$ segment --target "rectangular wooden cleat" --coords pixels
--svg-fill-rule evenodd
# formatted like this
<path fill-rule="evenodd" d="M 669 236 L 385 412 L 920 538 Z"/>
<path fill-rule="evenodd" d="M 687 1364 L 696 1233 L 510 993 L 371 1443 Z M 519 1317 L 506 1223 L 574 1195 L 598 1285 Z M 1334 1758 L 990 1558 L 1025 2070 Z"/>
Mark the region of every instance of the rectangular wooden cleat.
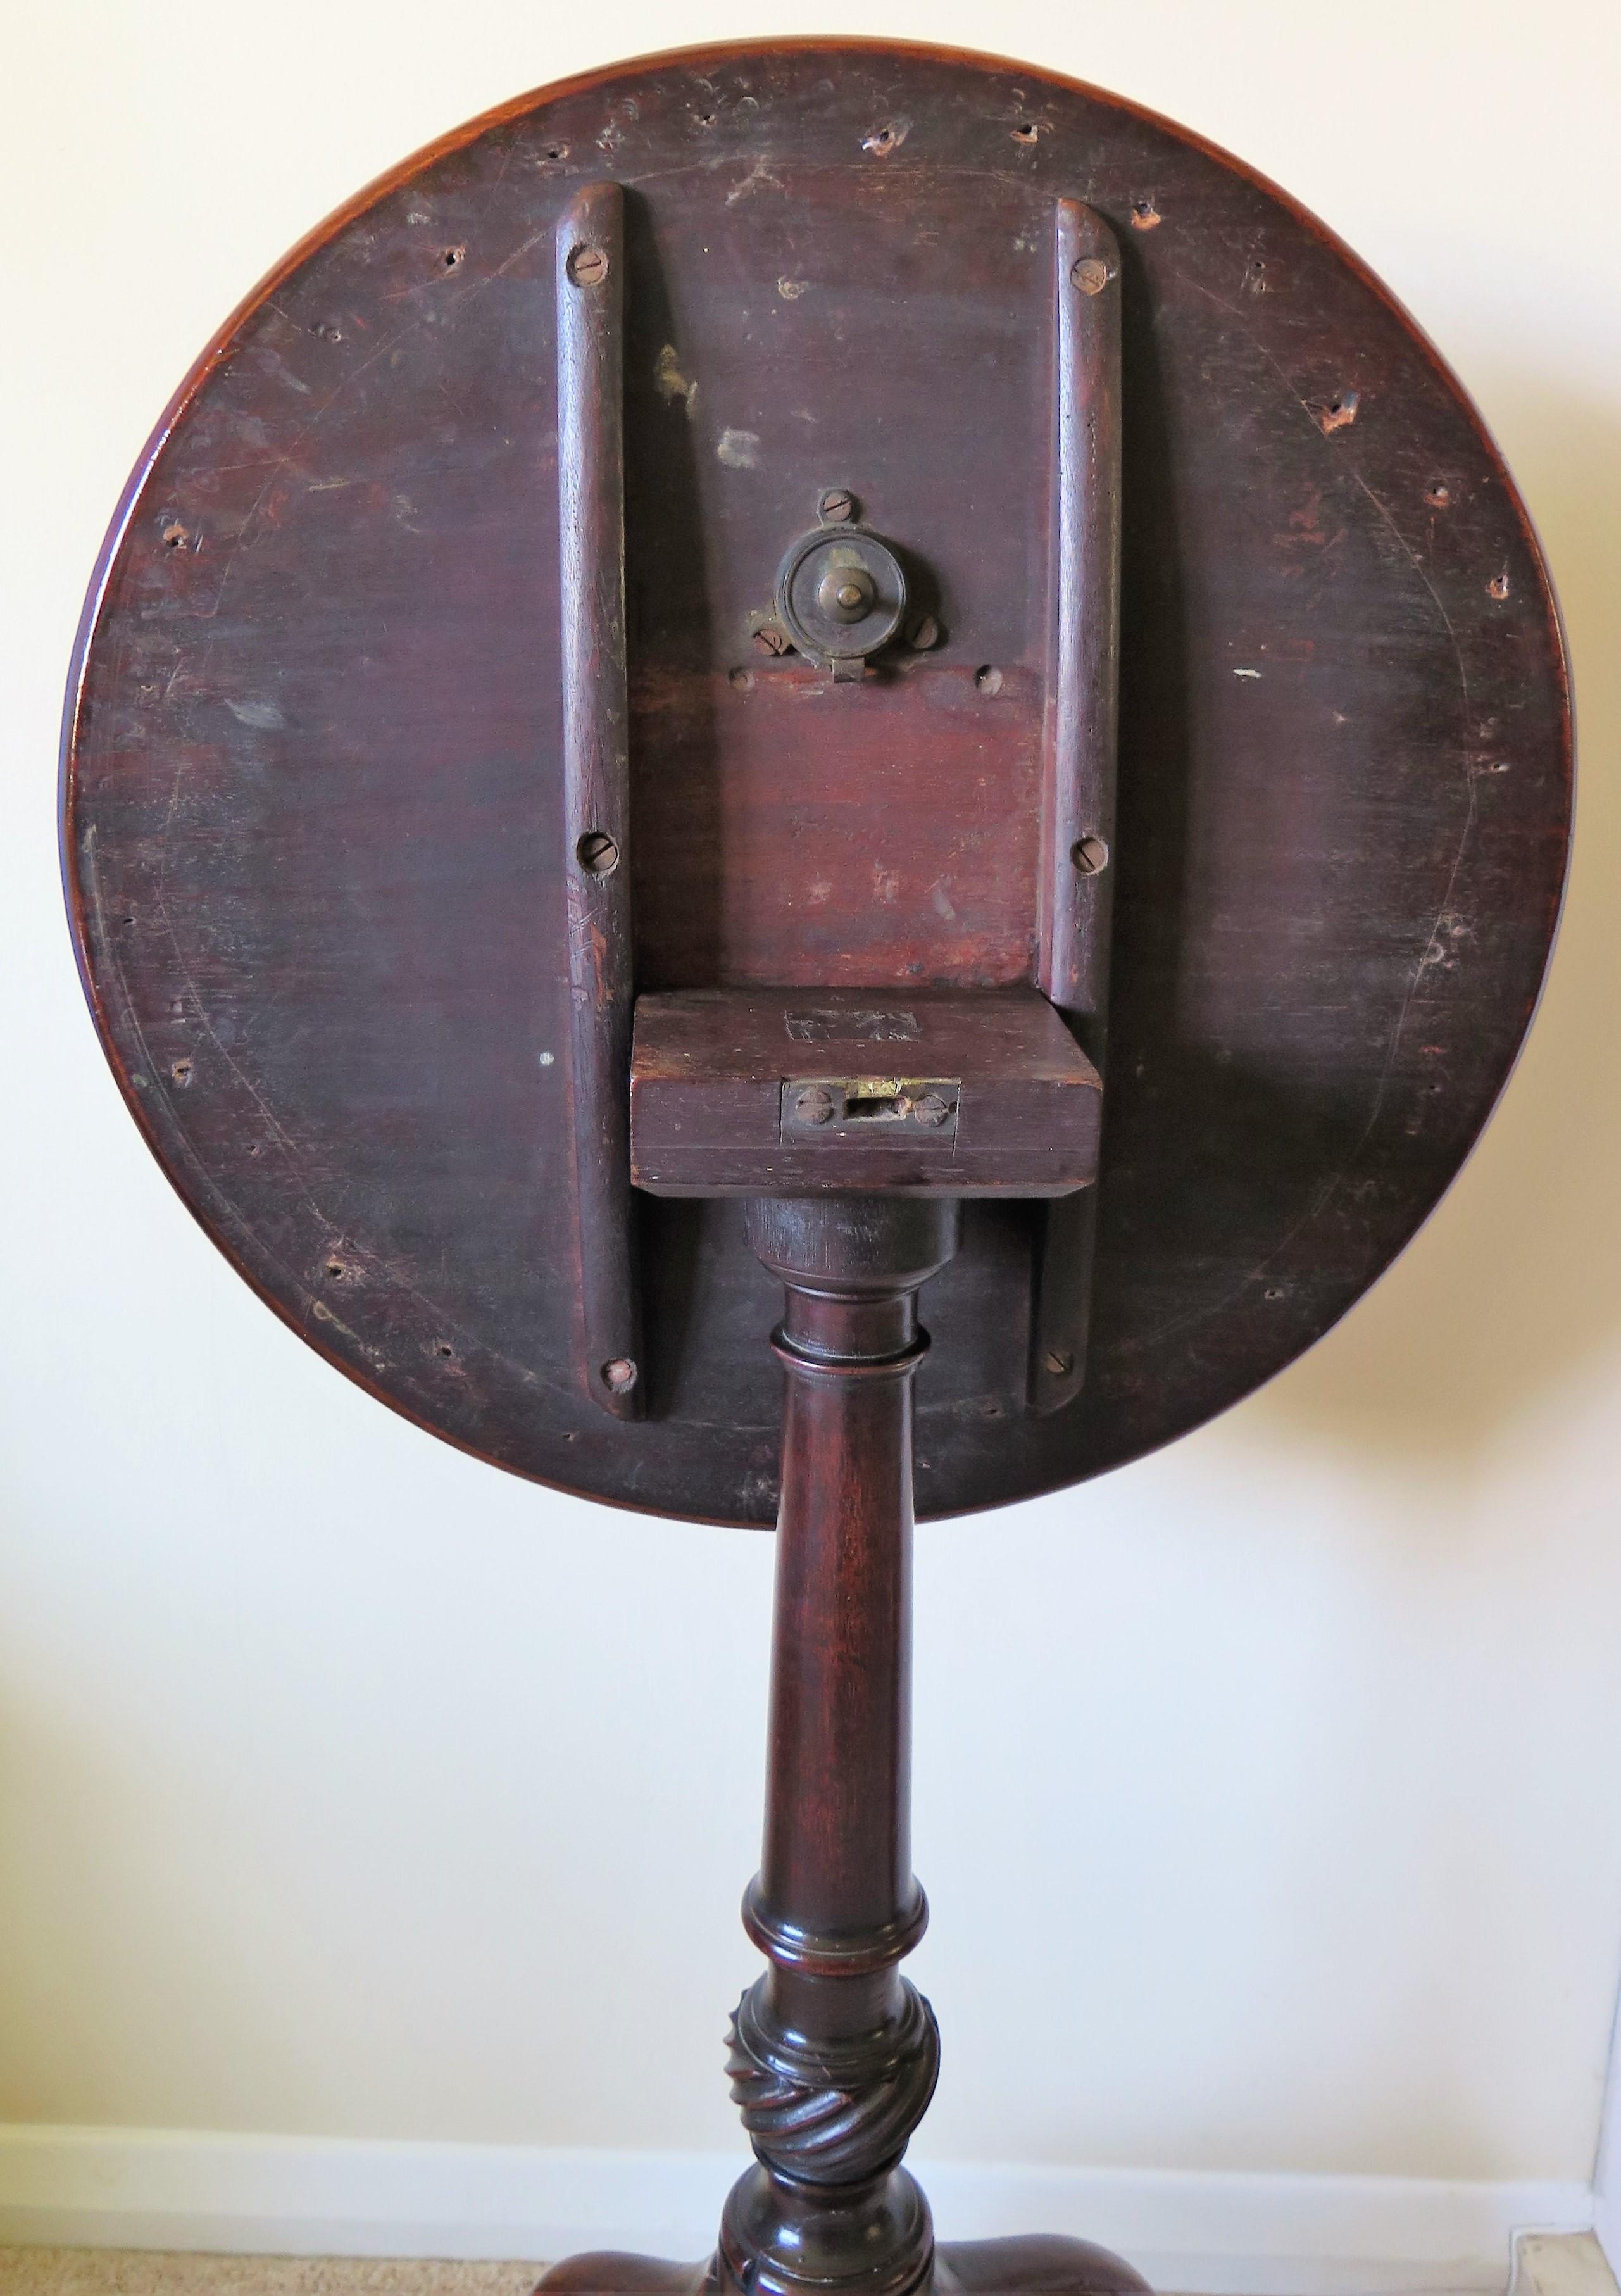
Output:
<path fill-rule="evenodd" d="M 636 1186 L 660 1195 L 795 1195 L 831 1190 L 1056 1197 L 1091 1185 L 1096 1177 L 1101 1118 L 1101 1080 L 1057 1012 L 1036 989 L 1020 987 L 983 991 L 870 989 L 716 989 L 642 996 L 635 1003 L 631 1087 L 631 1173 Z"/>

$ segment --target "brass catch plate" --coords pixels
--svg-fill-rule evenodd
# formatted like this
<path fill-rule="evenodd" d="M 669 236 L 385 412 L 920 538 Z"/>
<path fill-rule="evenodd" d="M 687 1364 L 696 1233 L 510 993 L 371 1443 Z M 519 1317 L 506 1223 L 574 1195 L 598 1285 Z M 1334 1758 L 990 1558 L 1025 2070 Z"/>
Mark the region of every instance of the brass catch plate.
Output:
<path fill-rule="evenodd" d="M 782 1088 L 781 1136 L 784 1141 L 838 1140 L 854 1137 L 872 1145 L 922 1133 L 939 1141 L 955 1139 L 962 1078 L 913 1078 L 880 1076 L 848 1078 L 807 1077 L 785 1080 Z"/>

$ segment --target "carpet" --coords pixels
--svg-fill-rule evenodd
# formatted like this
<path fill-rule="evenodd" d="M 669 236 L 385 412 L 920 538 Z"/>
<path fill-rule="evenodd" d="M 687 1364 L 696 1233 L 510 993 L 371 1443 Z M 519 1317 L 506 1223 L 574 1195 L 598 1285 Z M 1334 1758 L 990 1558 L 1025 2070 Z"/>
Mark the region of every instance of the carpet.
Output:
<path fill-rule="evenodd" d="M 234 2256 L 127 2251 L 24 2248 L 0 2251 L 0 2296 L 529 2296 L 544 2267 L 532 2262 L 469 2262 Z"/>

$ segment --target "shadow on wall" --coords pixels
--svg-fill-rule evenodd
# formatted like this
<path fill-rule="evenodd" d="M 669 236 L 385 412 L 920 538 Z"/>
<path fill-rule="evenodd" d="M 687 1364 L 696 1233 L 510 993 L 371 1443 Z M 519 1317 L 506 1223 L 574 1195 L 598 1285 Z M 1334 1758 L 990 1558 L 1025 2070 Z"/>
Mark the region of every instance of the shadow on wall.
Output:
<path fill-rule="evenodd" d="M 220 1808 L 186 1800 L 192 1777 L 179 1762 L 160 1770 L 78 1709 L 83 1688 L 69 1673 L 45 1685 L 25 1680 L 22 1695 L 0 1697 L 0 1908 L 4 1908 L 5 2048 L 0 2054 L 0 2124 L 250 2128 L 265 2089 L 285 2095 L 301 2081 L 321 2112 L 323 2075 L 320 2017 L 276 1999 L 261 1980 L 286 1911 L 230 1882 L 231 1824 L 222 1827 Z M 255 1828 L 251 1794 L 242 1795 L 237 1824 Z"/>
<path fill-rule="evenodd" d="M 1512 1420 L 1615 1349 L 1621 1337 L 1621 1187 L 1617 1182 L 1621 1135 L 1621 430 L 1613 409 L 1564 394 L 1551 379 L 1475 375 L 1542 535 L 1567 622 L 1578 724 L 1578 784 L 1574 863 L 1564 920 L 1540 1014 L 1505 1098 L 1465 1172 L 1396 1267 L 1320 1347 L 1248 1406 L 1265 1422 L 1257 1431 L 1351 1442 L 1362 1456 L 1460 1463 L 1498 1447 Z"/>

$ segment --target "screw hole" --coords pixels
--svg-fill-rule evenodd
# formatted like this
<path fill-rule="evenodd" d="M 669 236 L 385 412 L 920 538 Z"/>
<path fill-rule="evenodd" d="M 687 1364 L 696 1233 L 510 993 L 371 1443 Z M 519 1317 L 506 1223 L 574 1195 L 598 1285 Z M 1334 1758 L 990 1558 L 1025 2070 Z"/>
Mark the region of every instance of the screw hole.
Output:
<path fill-rule="evenodd" d="M 1142 196 L 1133 201 L 1131 220 L 1133 228 L 1146 232 L 1157 227 L 1162 219 L 1151 196 Z"/>
<path fill-rule="evenodd" d="M 161 538 L 165 545 L 172 550 L 183 547 L 190 538 L 188 531 L 183 524 L 176 521 L 166 524 L 162 530 Z"/>
<path fill-rule="evenodd" d="M 1012 140 L 1025 146 L 1033 146 L 1037 141 L 1040 131 L 1037 123 L 1021 122 L 1011 130 Z"/>
<path fill-rule="evenodd" d="M 753 673 L 748 669 L 741 667 L 733 668 L 729 673 L 729 681 L 733 687 L 741 692 L 751 691 L 756 682 Z"/>
<path fill-rule="evenodd" d="M 1448 507 L 1452 500 L 1451 489 L 1445 482 L 1438 480 L 1432 482 L 1425 490 L 1425 500 L 1435 508 Z"/>
<path fill-rule="evenodd" d="M 1359 406 L 1359 393 L 1354 389 L 1343 388 L 1337 390 L 1326 400 L 1314 403 L 1310 409 L 1324 436 L 1330 435 L 1355 421 Z"/>
<path fill-rule="evenodd" d="M 1283 1287 L 1273 1286 L 1266 1288 L 1264 1294 L 1265 1299 L 1270 1302 L 1275 1302 L 1282 1300 L 1286 1296 Z"/>
<path fill-rule="evenodd" d="M 330 1281 L 338 1282 L 343 1281 L 348 1272 L 344 1263 L 340 1259 L 332 1259 L 325 1265 L 325 1275 Z"/>
<path fill-rule="evenodd" d="M 898 122 L 890 121 L 883 124 L 863 140 L 863 149 L 876 156 L 885 156 L 897 147 L 904 137 L 905 130 Z"/>
<path fill-rule="evenodd" d="M 466 251 L 465 246 L 456 246 L 444 250 L 442 258 L 444 268 L 448 271 L 459 267 L 464 259 Z"/>
<path fill-rule="evenodd" d="M 608 275 L 610 259 L 605 250 L 594 245 L 581 245 L 571 250 L 566 263 L 567 275 L 573 284 L 583 287 L 600 284 Z"/>
<path fill-rule="evenodd" d="M 569 155 L 569 146 L 565 143 L 559 143 L 545 147 L 544 157 L 549 161 L 555 162 L 566 159 Z"/>
<path fill-rule="evenodd" d="M 992 664 L 980 666 L 976 671 L 974 682 L 978 691 L 987 696 L 995 696 L 1002 691 L 1003 679 L 1002 671 Z"/>
<path fill-rule="evenodd" d="M 439 1341 L 435 1344 L 435 1352 L 440 1358 L 448 1360 L 454 1358 L 454 1350 L 449 1343 Z"/>
<path fill-rule="evenodd" d="M 1501 602 L 1506 600 L 1510 594 L 1510 582 L 1507 572 L 1502 572 L 1492 578 L 1486 586 L 1488 594 L 1494 601 Z"/>
<path fill-rule="evenodd" d="M 188 1086 L 192 1079 L 192 1063 L 190 1058 L 182 1058 L 173 1062 L 170 1072 L 173 1082 L 182 1088 Z"/>

